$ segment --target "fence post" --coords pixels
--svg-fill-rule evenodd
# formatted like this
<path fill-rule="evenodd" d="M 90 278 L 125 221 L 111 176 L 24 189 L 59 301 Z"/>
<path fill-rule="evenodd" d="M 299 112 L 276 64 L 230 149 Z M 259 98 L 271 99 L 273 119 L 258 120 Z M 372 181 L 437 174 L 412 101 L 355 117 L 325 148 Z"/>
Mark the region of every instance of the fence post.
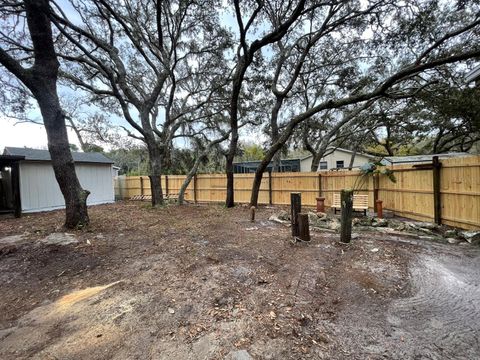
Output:
<path fill-rule="evenodd" d="M 383 209 L 382 200 L 376 200 L 375 204 L 376 208 L 375 212 L 376 212 L 378 220 L 383 218 Z"/>
<path fill-rule="evenodd" d="M 270 170 L 268 171 L 269 185 L 269 205 L 271 206 L 273 204 L 272 193 L 272 171 Z"/>
<path fill-rule="evenodd" d="M 168 198 L 169 188 L 168 175 L 165 175 L 165 194 Z"/>
<path fill-rule="evenodd" d="M 291 193 L 291 218 L 292 236 L 296 237 L 299 235 L 298 216 L 298 215 L 301 211 L 301 193 Z"/>
<path fill-rule="evenodd" d="M 144 189 L 143 178 L 144 177 L 140 176 L 140 188 L 141 196 L 145 195 L 144 194 Z"/>
<path fill-rule="evenodd" d="M 318 174 L 318 197 L 321 197 L 322 196 L 321 191 L 322 193 L 321 181 L 322 175 L 320 174 Z"/>
<path fill-rule="evenodd" d="M 379 179 L 378 175 L 374 175 L 373 178 L 373 192 L 374 200 L 373 198 L 374 208 L 374 212 L 377 213 L 378 211 L 378 203 L 379 197 L 378 199 L 379 189 Z"/>
<path fill-rule="evenodd" d="M 194 175 L 193 184 L 193 196 L 194 202 L 196 205 L 197 201 L 197 174 Z"/>
<path fill-rule="evenodd" d="M 433 184 L 434 216 L 434 220 L 436 224 L 441 225 L 441 204 L 440 181 L 440 175 L 441 163 L 439 160 L 438 156 L 434 156 L 432 160 L 433 170 L 432 169 L 433 179 Z"/>

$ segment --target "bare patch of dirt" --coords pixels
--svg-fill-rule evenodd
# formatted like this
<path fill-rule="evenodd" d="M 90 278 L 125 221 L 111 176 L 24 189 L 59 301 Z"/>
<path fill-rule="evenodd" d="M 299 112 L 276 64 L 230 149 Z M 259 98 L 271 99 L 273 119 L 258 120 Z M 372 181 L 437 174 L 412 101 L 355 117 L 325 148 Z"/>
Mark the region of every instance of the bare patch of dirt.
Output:
<path fill-rule="evenodd" d="M 473 335 L 480 330 L 474 320 L 462 321 L 463 317 L 478 316 L 478 297 L 479 252 L 471 248 L 442 244 L 410 243 L 405 239 L 383 234 L 363 232 L 349 245 L 338 244 L 338 235 L 327 232 L 312 232 L 312 242 L 293 245 L 290 241 L 290 228 L 266 220 L 276 210 L 263 208 L 258 211 L 256 223 L 249 222 L 249 210 L 245 208 L 226 209 L 221 206 L 171 206 L 155 210 L 143 203 L 121 202 L 116 204 L 90 207 L 91 227 L 73 233 L 78 244 L 62 245 L 45 245 L 40 240 L 53 233 L 62 233 L 63 211 L 28 215 L 20 219 L 0 218 L 0 238 L 22 234 L 20 242 L 7 241 L 8 251 L 0 251 L 0 282 L 3 288 L 0 303 L 0 359 L 222 359 L 232 351 L 245 350 L 255 359 L 434 358 L 471 358 L 480 354 L 479 344 Z M 449 335 L 447 329 L 453 329 L 456 336 Z"/>

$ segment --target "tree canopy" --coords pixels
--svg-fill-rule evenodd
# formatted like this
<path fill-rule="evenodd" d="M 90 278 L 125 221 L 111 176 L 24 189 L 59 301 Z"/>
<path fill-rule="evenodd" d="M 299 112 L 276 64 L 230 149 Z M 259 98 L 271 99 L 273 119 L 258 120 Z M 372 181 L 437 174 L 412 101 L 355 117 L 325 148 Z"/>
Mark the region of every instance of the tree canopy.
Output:
<path fill-rule="evenodd" d="M 107 149 L 121 164 L 123 172 L 149 174 L 152 186 L 152 205 L 162 204 L 163 198 L 160 175 L 170 173 L 189 174 L 185 187 L 196 172 L 225 170 L 227 177 L 226 206 L 234 206 L 233 162 L 238 159 L 260 159 L 252 189 L 251 205 L 256 205 L 263 173 L 272 160 L 276 171 L 281 155 L 299 148 L 313 155 L 312 172 L 329 147 L 336 146 L 383 155 L 476 151 L 479 140 L 479 87 L 469 87 L 464 81 L 465 74 L 480 57 L 480 4 L 476 1 L 408 0 L 404 1 L 380 0 L 325 1 L 315 0 L 231 0 L 220 2 L 209 0 L 113 0 L 69 0 L 58 2 L 45 0 L 48 20 L 52 25 L 52 39 L 59 66 L 60 102 L 65 110 L 66 122 L 75 132 L 84 151 Z M 33 91 L 12 74 L 8 58 L 15 57 L 20 65 L 33 66 L 36 52 L 24 23 L 26 2 L 8 0 L 0 8 L 0 14 L 5 20 L 0 31 L 1 61 L 0 81 L 9 91 L 2 94 L 0 110 L 11 116 L 24 117 L 33 109 L 28 97 Z M 130 146 L 120 138 L 131 137 Z"/>

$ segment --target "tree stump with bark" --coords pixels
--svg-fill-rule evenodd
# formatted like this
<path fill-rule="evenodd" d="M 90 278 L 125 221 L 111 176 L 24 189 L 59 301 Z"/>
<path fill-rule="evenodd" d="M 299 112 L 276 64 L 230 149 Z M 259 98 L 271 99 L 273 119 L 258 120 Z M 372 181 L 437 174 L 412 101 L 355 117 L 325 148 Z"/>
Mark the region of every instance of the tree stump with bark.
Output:
<path fill-rule="evenodd" d="M 340 241 L 344 243 L 349 243 L 351 240 L 352 226 L 353 204 L 353 190 L 349 189 L 345 189 L 341 191 L 341 228 Z"/>
<path fill-rule="evenodd" d="M 297 216 L 298 229 L 299 233 L 298 234 L 298 238 L 302 241 L 310 241 L 309 222 L 308 214 L 306 213 L 299 213 Z"/>
<path fill-rule="evenodd" d="M 298 215 L 301 211 L 301 193 L 291 193 L 291 218 L 292 236 L 296 238 L 299 234 L 298 219 Z"/>

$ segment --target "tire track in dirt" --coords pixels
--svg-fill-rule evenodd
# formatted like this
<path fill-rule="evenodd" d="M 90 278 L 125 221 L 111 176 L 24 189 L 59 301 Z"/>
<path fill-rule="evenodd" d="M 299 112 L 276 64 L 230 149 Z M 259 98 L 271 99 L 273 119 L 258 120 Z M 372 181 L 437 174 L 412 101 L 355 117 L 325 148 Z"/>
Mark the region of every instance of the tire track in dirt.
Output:
<path fill-rule="evenodd" d="M 459 252 L 447 255 L 427 253 L 419 254 L 417 261 L 412 264 L 411 273 L 414 295 L 410 297 L 394 301 L 391 306 L 387 315 L 387 320 L 392 328 L 392 336 L 404 340 L 407 350 L 409 347 L 413 357 L 436 359 L 469 359 L 478 358 L 480 351 L 478 336 L 480 328 L 480 253 L 477 249 L 463 253 Z"/>

